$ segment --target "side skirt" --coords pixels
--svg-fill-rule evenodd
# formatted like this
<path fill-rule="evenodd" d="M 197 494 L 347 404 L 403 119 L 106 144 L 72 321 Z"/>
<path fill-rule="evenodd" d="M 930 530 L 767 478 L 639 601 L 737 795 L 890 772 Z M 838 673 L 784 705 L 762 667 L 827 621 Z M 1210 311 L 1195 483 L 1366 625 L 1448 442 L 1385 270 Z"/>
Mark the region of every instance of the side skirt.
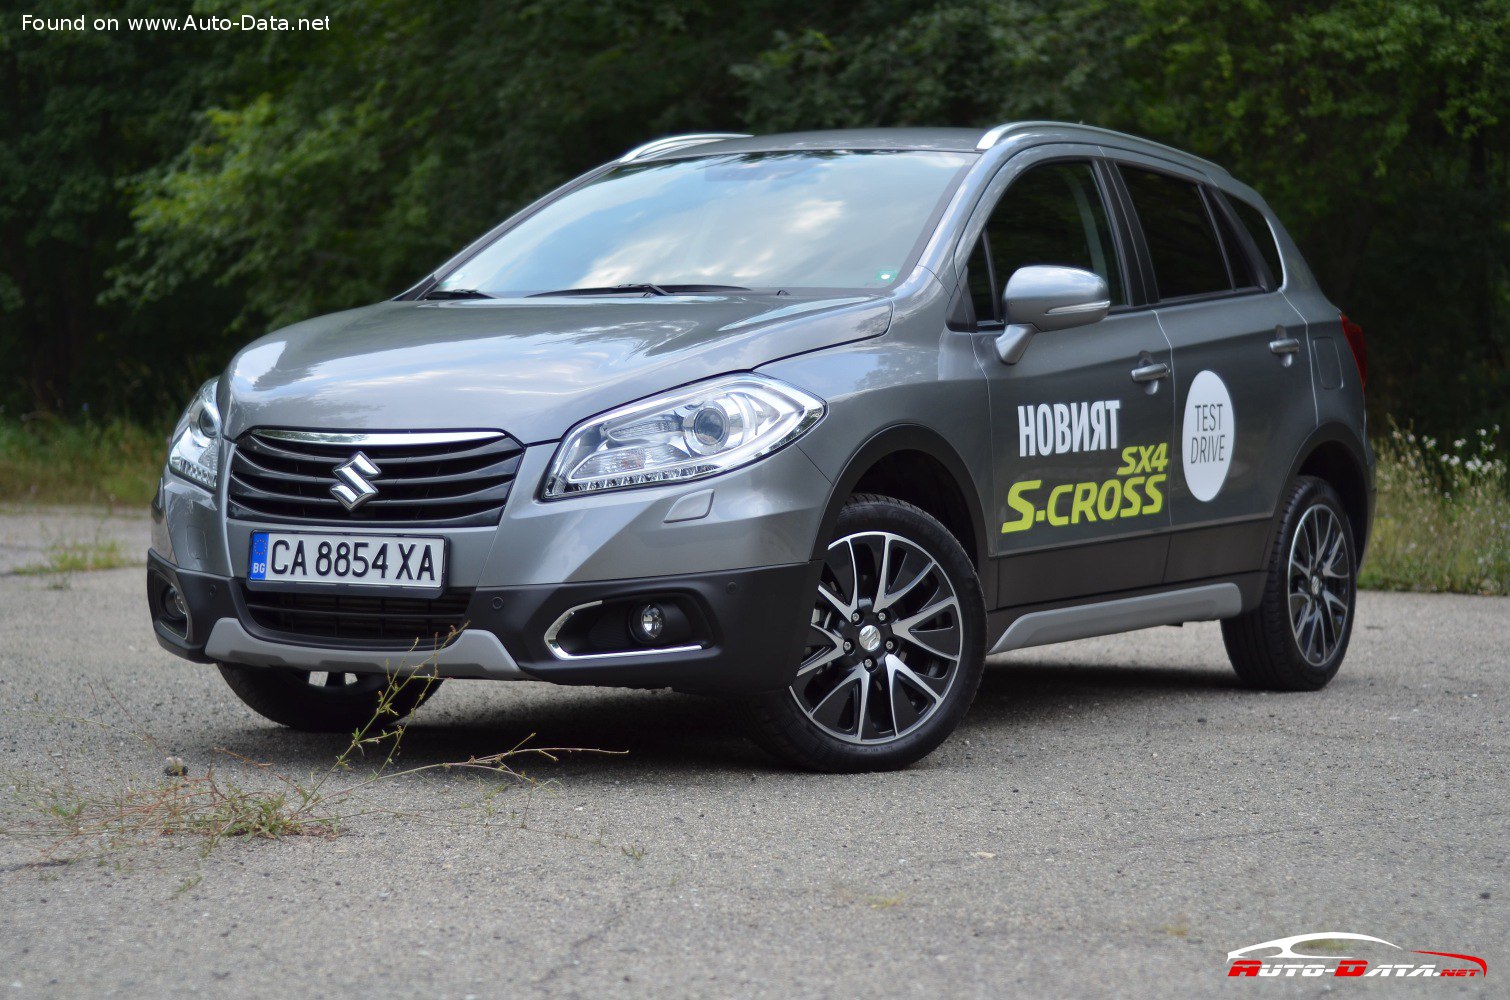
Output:
<path fill-rule="evenodd" d="M 1014 619 L 990 650 L 988 655 L 1011 650 L 1185 622 L 1213 620 L 1236 616 L 1243 611 L 1243 593 L 1235 582 L 1222 582 L 1029 612 Z"/>

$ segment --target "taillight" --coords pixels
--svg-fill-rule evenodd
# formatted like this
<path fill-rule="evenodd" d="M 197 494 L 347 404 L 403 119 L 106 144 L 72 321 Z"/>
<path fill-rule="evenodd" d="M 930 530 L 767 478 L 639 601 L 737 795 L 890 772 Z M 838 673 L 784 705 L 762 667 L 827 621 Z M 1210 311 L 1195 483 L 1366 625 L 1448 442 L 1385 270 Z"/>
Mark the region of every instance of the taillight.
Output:
<path fill-rule="evenodd" d="M 1367 365 L 1367 352 L 1363 329 L 1345 315 L 1341 315 L 1340 319 L 1343 330 L 1354 357 L 1360 378 L 1360 386 L 1366 386 L 1368 372 Z"/>

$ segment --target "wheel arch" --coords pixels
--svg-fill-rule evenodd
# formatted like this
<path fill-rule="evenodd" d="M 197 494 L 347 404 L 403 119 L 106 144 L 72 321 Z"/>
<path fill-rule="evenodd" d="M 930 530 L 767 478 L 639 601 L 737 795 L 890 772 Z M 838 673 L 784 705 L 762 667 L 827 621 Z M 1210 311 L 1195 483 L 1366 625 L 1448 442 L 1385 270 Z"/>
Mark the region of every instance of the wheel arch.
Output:
<path fill-rule="evenodd" d="M 995 595 L 994 574 L 984 571 L 988 561 L 984 513 L 975 481 L 961 457 L 941 434 L 920 425 L 906 424 L 884 428 L 861 444 L 845 463 L 842 473 L 836 478 L 814 546 L 813 559 L 822 558 L 844 502 L 855 493 L 878 493 L 911 503 L 935 517 L 961 543 L 976 569 L 989 606 Z"/>
<path fill-rule="evenodd" d="M 1349 428 L 1341 424 L 1325 424 L 1318 428 L 1299 450 L 1291 468 L 1287 483 L 1299 476 L 1313 476 L 1329 483 L 1342 498 L 1352 530 L 1359 560 L 1363 557 L 1371 532 L 1375 495 L 1371 466 L 1364 442 Z"/>

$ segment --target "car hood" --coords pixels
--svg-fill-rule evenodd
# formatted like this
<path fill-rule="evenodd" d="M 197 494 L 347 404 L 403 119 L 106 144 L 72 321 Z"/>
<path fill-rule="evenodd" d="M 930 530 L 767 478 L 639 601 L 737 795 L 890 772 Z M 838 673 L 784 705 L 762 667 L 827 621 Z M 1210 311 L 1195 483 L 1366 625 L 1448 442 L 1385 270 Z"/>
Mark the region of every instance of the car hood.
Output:
<path fill-rule="evenodd" d="M 339 430 L 503 429 L 525 444 L 556 440 L 582 419 L 650 394 L 728 372 L 750 370 L 776 359 L 883 334 L 890 322 L 890 305 L 878 296 L 798 299 L 788 296 L 673 296 L 669 297 L 387 302 L 300 323 L 254 341 L 233 359 L 222 382 L 220 403 L 230 437 L 254 427 Z"/>

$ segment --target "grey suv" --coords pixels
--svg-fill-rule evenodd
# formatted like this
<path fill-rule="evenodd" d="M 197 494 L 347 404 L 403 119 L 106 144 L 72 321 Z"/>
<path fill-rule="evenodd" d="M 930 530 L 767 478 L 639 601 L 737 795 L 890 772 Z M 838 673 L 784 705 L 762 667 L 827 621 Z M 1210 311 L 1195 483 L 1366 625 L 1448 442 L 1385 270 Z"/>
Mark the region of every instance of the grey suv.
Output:
<path fill-rule="evenodd" d="M 967 712 L 989 653 L 1186 621 L 1221 620 L 1228 655 L 1243 682 L 1272 689 L 1320 689 L 1337 672 L 1353 626 L 1356 574 L 1374 508 L 1373 460 L 1364 429 L 1362 333 L 1325 299 L 1287 233 L 1257 194 L 1214 164 L 1149 141 L 1079 125 L 1023 121 L 989 129 L 884 129 L 762 136 L 699 134 L 654 141 L 565 185 L 502 223 L 394 300 L 298 324 L 253 342 L 196 395 L 174 433 L 155 509 L 147 591 L 155 633 L 168 650 L 218 669 L 255 712 L 301 730 L 351 730 L 370 718 L 393 675 L 675 688 L 740 699 L 759 743 L 797 765 L 837 771 L 902 767 L 938 747 Z M 411 712 L 434 685 L 407 685 L 393 702 Z"/>

